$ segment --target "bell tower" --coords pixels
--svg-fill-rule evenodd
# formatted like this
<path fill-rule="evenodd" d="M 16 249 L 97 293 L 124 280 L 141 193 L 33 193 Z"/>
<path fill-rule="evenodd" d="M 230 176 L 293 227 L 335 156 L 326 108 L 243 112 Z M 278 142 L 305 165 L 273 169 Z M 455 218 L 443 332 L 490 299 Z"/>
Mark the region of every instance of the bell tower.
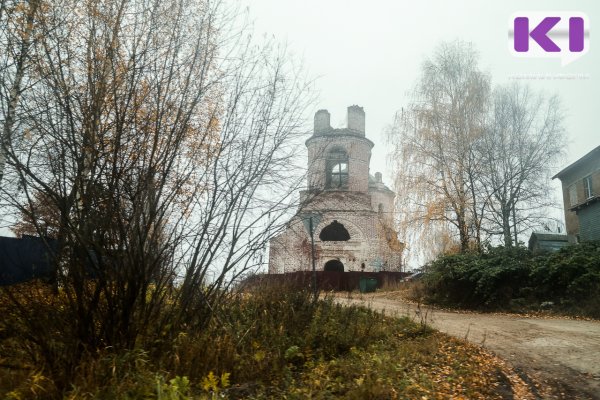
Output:
<path fill-rule="evenodd" d="M 330 113 L 326 110 L 318 110 L 314 117 L 314 129 L 313 134 L 305 143 L 308 150 L 308 185 L 309 191 L 338 191 L 369 192 L 369 165 L 373 143 L 365 137 L 365 114 L 362 107 L 354 105 L 347 108 L 347 128 L 335 129 L 330 126 Z"/>

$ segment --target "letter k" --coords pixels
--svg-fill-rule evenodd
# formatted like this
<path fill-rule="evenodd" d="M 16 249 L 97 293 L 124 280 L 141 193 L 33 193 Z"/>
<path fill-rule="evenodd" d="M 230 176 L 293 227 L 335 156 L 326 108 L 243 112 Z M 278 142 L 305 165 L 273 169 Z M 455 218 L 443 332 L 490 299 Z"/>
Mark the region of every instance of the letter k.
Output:
<path fill-rule="evenodd" d="M 517 17 L 514 21 L 514 47 L 517 52 L 527 52 L 529 49 L 529 36 L 546 52 L 559 52 L 562 50 L 547 36 L 548 32 L 562 19 L 559 17 L 546 17 L 529 33 L 529 19 L 526 17 Z"/>

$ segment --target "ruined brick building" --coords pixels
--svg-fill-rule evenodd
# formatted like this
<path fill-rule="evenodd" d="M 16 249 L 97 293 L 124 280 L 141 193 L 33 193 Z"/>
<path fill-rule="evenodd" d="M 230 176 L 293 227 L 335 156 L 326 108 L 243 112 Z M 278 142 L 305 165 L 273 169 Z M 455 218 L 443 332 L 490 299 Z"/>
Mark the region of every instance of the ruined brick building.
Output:
<path fill-rule="evenodd" d="M 398 272 L 401 268 L 401 255 L 404 245 L 398 241 L 397 234 L 393 228 L 393 208 L 395 195 L 382 181 L 381 173 L 369 174 L 369 164 L 374 143 L 365 136 L 365 114 L 362 106 L 348 106 L 347 128 L 333 129 L 330 125 L 330 113 L 326 110 L 319 110 L 314 116 L 314 133 L 305 141 L 308 151 L 308 189 L 300 192 L 301 208 L 288 224 L 285 231 L 270 241 L 269 273 L 282 273 L 312 269 L 310 236 L 302 221 L 308 215 L 317 215 L 320 220 L 314 230 L 316 261 L 316 270 L 332 270 L 359 271 L 364 267 L 365 271 L 391 270 Z"/>

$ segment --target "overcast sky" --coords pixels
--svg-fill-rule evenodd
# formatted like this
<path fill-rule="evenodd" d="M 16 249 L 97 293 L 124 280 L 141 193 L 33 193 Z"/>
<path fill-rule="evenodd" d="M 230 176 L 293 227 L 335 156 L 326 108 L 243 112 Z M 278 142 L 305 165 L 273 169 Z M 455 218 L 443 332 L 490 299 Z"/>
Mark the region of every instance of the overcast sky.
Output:
<path fill-rule="evenodd" d="M 241 0 L 249 9 L 256 33 L 271 35 L 288 44 L 288 48 L 297 56 L 302 57 L 310 75 L 317 77 L 316 87 L 320 93 L 319 101 L 306 117 L 311 121 L 315 111 L 322 108 L 330 110 L 333 127 L 345 126 L 346 107 L 355 103 L 365 108 L 367 137 L 375 142 L 370 172 L 383 171 L 385 182 L 390 183 L 391 168 L 386 165 L 386 140 L 383 130 L 393 121 L 394 113 L 409 102 L 408 93 L 418 78 L 422 62 L 441 41 L 459 39 L 473 43 L 480 53 L 480 67 L 491 74 L 493 85 L 506 83 L 523 76 L 545 77 L 545 79 L 521 79 L 535 89 L 560 94 L 566 113 L 565 125 L 568 133 L 567 159 L 555 168 L 555 173 L 600 144 L 599 122 L 600 118 L 600 44 L 593 41 L 594 30 L 592 24 L 600 20 L 600 2 L 596 0 L 582 1 L 411 1 L 385 0 L 376 1 L 330 0 Z M 509 51 L 508 20 L 516 11 L 576 11 L 585 13 L 591 22 L 589 52 L 579 59 L 563 67 L 558 59 L 515 58 Z M 566 74 L 576 79 L 556 79 Z"/>
<path fill-rule="evenodd" d="M 599 122 L 600 118 L 600 45 L 593 41 L 594 29 L 590 26 L 590 51 L 577 61 L 563 67 L 558 59 L 540 59 L 516 58 L 508 51 L 508 35 L 509 19 L 516 11 L 578 11 L 587 14 L 592 24 L 600 20 L 600 0 L 562 1 L 484 1 L 464 0 L 450 1 L 350 0 L 231 0 L 247 6 L 257 34 L 265 34 L 287 43 L 290 51 L 303 60 L 309 74 L 317 78 L 316 87 L 320 94 L 319 100 L 306 116 L 310 124 L 315 111 L 324 108 L 330 110 L 334 128 L 345 126 L 346 107 L 355 103 L 365 108 L 367 136 L 375 143 L 371 164 L 371 173 L 381 171 L 389 185 L 391 169 L 386 164 L 387 148 L 384 130 L 393 120 L 394 114 L 409 102 L 408 92 L 415 84 L 423 61 L 441 41 L 459 39 L 472 42 L 479 51 L 481 68 L 491 74 L 494 85 L 510 82 L 516 76 L 531 74 L 535 76 L 556 76 L 560 74 L 581 75 L 586 78 L 564 80 L 556 79 L 525 79 L 533 88 L 560 94 L 566 113 L 565 125 L 568 131 L 567 158 L 553 169 L 555 173 L 600 144 Z M 556 193 L 560 193 L 559 183 L 555 181 Z"/>

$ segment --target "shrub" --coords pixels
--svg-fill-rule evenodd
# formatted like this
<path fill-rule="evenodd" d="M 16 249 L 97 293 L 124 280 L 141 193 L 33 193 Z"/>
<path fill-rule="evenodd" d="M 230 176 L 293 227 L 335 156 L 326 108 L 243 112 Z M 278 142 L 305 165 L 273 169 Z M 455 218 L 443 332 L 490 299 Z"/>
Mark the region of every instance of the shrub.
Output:
<path fill-rule="evenodd" d="M 230 382 L 248 385 L 252 388 L 287 385 L 295 374 L 317 363 L 346 355 L 354 348 L 364 348 L 387 337 L 393 324 L 381 314 L 360 307 L 344 307 L 335 303 L 332 298 L 315 301 L 311 292 L 306 290 L 291 290 L 284 285 L 266 285 L 248 293 L 225 293 L 205 324 L 184 326 L 177 331 L 167 325 L 155 322 L 162 329 L 151 330 L 141 336 L 135 349 L 120 349 L 109 346 L 92 352 L 84 349 L 75 359 L 69 349 L 77 348 L 76 335 L 67 331 L 46 330 L 46 341 L 37 344 L 24 335 L 27 327 L 16 326 L 24 321 L 20 312 L 39 316 L 36 324 L 54 326 L 63 320 L 60 294 L 54 295 L 42 285 L 27 284 L 9 291 L 0 292 L 0 357 L 4 364 L 13 365 L 10 369 L 0 366 L 0 399 L 9 396 L 16 398 L 182 398 L 205 393 L 227 392 Z M 43 355 L 46 343 L 53 343 L 52 351 L 64 353 L 50 366 Z M 23 298 L 20 302 L 27 310 L 11 309 L 13 303 L 4 301 L 6 296 L 21 293 Z M 397 323 L 419 334 L 422 329 L 404 321 Z M 177 313 L 177 303 L 169 300 L 167 314 Z"/>
<path fill-rule="evenodd" d="M 535 258 L 531 273 L 531 285 L 535 288 L 538 298 L 542 301 L 549 300 L 554 301 L 562 310 L 570 310 L 571 313 L 584 315 L 600 319 L 600 268 L 600 242 L 585 242 L 575 246 L 570 246 L 562 249 L 558 252 Z"/>
<path fill-rule="evenodd" d="M 425 281 L 428 300 L 437 303 L 461 307 L 482 308 L 494 308 L 507 306 L 523 281 L 529 275 L 529 261 L 531 257 L 525 248 L 489 248 L 484 254 L 470 253 L 440 257 L 428 266 L 429 272 Z"/>
<path fill-rule="evenodd" d="M 600 313 L 600 242 L 587 242 L 576 246 L 568 246 L 559 251 L 534 256 L 526 249 L 521 247 L 511 248 L 496 247 L 487 249 L 483 254 L 472 253 L 444 256 L 437 259 L 428 266 L 429 273 L 424 281 L 425 299 L 430 302 L 446 306 L 493 310 L 529 311 L 533 309 L 538 309 L 541 303 L 550 301 L 556 304 L 556 310 L 568 313 L 598 318 Z"/>

